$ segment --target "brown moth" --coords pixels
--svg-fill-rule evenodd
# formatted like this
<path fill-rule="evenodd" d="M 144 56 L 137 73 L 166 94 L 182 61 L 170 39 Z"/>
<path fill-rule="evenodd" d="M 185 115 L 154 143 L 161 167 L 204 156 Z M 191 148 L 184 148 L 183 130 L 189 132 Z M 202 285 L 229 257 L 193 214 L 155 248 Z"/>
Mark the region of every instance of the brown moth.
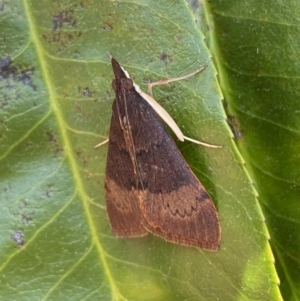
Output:
<path fill-rule="evenodd" d="M 157 110 L 163 109 L 157 104 L 159 108 L 154 108 L 149 95 L 150 101 L 146 97 L 133 82 L 127 73 L 113 57 L 111 61 L 115 77 L 112 84 L 116 96 L 112 106 L 112 113 L 109 136 L 105 183 L 107 211 L 113 232 L 120 237 L 138 237 L 143 236 L 150 232 L 163 238 L 168 241 L 182 245 L 198 247 L 211 251 L 217 251 L 220 244 L 220 226 L 217 212 L 213 202 L 204 188 L 185 161 L 159 116 L 163 116 Z M 188 139 L 179 130 L 183 138 Z"/>

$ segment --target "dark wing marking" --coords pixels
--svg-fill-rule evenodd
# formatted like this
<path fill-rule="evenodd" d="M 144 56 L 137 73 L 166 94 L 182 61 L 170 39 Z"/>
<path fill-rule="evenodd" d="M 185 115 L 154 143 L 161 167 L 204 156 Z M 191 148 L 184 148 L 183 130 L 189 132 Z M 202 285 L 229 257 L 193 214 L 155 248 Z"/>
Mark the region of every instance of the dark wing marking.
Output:
<path fill-rule="evenodd" d="M 144 189 L 139 189 L 139 199 L 140 211 L 143 218 L 142 223 L 147 230 L 169 241 L 181 244 L 195 246 L 214 251 L 218 249 L 220 242 L 220 227 L 217 213 L 214 205 L 208 194 L 203 186 L 195 176 L 185 161 L 172 138 L 163 125 L 161 120 L 156 113 L 150 106 L 137 92 L 134 98 L 127 95 L 127 107 L 136 154 L 137 163 Z M 138 106 L 133 103 L 138 101 Z"/>

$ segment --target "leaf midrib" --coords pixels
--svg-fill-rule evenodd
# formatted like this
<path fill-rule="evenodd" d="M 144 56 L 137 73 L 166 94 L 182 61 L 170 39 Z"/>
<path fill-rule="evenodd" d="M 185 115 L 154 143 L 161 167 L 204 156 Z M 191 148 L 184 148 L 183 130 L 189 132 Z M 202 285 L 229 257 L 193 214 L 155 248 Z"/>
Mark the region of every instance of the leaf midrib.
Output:
<path fill-rule="evenodd" d="M 105 253 L 101 245 L 92 216 L 89 210 L 89 198 L 85 190 L 76 162 L 73 152 L 71 150 L 72 146 L 65 127 L 62 113 L 56 96 L 54 91 L 55 91 L 50 75 L 47 68 L 46 62 L 45 53 L 36 28 L 31 8 L 27 0 L 24 0 L 24 5 L 29 27 L 29 30 L 32 42 L 35 46 L 36 51 L 39 63 L 41 67 L 41 73 L 44 79 L 45 85 L 49 95 L 49 100 L 51 109 L 54 113 L 58 126 L 60 130 L 65 152 L 71 167 L 75 183 L 82 201 L 85 215 L 86 215 L 88 224 L 91 231 L 92 240 L 95 245 L 99 255 L 99 258 L 102 263 L 104 273 L 111 288 L 112 294 L 112 299 L 115 300 L 125 299 L 120 293 L 114 280 L 106 258 Z"/>

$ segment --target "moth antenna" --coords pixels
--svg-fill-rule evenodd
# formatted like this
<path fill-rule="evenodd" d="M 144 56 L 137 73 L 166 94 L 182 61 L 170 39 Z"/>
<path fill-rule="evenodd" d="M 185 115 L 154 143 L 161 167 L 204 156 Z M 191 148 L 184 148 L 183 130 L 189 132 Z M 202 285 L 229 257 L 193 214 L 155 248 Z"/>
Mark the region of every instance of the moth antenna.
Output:
<path fill-rule="evenodd" d="M 102 146 L 103 145 L 104 145 L 109 142 L 109 139 L 108 139 L 104 140 L 104 141 L 100 143 L 93 147 L 95 148 L 95 149 Z"/>

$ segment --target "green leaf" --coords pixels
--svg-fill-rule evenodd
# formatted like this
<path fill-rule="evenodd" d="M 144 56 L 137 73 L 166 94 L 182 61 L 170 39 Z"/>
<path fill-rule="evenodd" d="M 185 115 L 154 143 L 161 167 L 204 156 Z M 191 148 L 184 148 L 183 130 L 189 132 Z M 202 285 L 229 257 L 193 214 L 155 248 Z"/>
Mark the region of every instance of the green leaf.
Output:
<path fill-rule="evenodd" d="M 259 199 L 266 221 L 271 238 L 270 242 L 276 258 L 276 266 L 281 282 L 281 291 L 285 300 L 300 300 L 300 294 L 299 284 L 300 278 L 300 241 L 299 237 L 300 229 L 299 193 L 300 165 L 298 152 L 300 143 L 299 132 L 300 125 L 299 112 L 299 60 L 298 56 L 299 50 L 299 17 L 300 3 L 296 1 L 289 1 L 285 3 L 281 1 L 211 1 L 211 5 L 206 5 L 206 10 L 211 12 L 209 23 L 214 29 L 210 34 L 212 52 L 219 58 L 217 66 L 220 73 L 221 84 L 228 106 L 228 111 L 235 119 L 242 137 L 236 141 L 259 194 Z"/>
<path fill-rule="evenodd" d="M 236 148 L 226 120 L 220 91 L 211 59 L 190 7 L 184 1 L 138 1 L 134 2 L 114 1 L 13 1 L 0 2 L 0 26 L 2 35 L 0 49 L 0 163 L 1 238 L 0 243 L 0 300 L 226 300 L 280 300 L 278 281 L 268 240 L 268 234 L 255 193 L 241 157 Z M 222 242 L 220 250 L 214 253 L 172 244 L 150 234 L 144 238 L 122 239 L 113 236 L 106 214 L 103 183 L 105 168 L 106 146 L 94 150 L 93 146 L 107 138 L 113 95 L 111 84 L 113 76 L 109 60 L 109 52 L 123 65 L 142 88 L 146 90 L 145 79 L 155 80 L 188 74 L 204 64 L 209 65 L 203 72 L 187 80 L 154 89 L 154 96 L 170 113 L 187 136 L 224 147 L 220 149 L 204 148 L 187 142 L 179 144 L 184 156 L 212 197 L 218 209 L 222 231 Z"/>

